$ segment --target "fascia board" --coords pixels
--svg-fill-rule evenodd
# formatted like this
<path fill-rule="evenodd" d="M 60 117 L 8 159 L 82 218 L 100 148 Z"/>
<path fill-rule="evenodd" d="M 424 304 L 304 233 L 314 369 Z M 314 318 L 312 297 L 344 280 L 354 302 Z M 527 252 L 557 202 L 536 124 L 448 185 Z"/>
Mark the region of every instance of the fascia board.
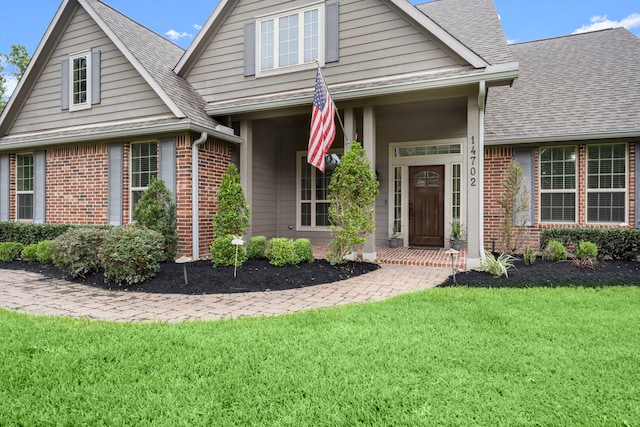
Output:
<path fill-rule="evenodd" d="M 636 131 L 612 132 L 592 133 L 572 134 L 556 135 L 532 137 L 513 137 L 495 138 L 485 137 L 485 145 L 497 146 L 502 145 L 511 145 L 534 144 L 575 141 L 594 140 L 617 139 L 636 139 L 640 138 L 640 128 Z"/>
<path fill-rule="evenodd" d="M 485 72 L 459 77 L 450 77 L 422 82 L 393 84 L 383 87 L 335 91 L 335 86 L 329 87 L 333 101 L 349 100 L 416 91 L 460 86 L 479 83 L 481 81 L 487 82 L 513 80 L 518 77 L 518 63 L 512 63 L 497 67 L 487 67 Z M 297 96 L 295 92 L 291 92 L 292 96 L 284 99 L 260 101 L 242 106 L 232 106 L 219 108 L 214 106 L 207 106 L 205 110 L 209 116 L 245 113 L 298 106 L 310 103 L 313 96 L 313 92 L 305 90 Z"/>
<path fill-rule="evenodd" d="M 119 38 L 115 34 L 94 9 L 89 6 L 85 0 L 77 0 L 107 35 L 120 51 L 141 75 L 177 118 L 186 118 L 186 115 L 156 81 L 135 57 Z"/>

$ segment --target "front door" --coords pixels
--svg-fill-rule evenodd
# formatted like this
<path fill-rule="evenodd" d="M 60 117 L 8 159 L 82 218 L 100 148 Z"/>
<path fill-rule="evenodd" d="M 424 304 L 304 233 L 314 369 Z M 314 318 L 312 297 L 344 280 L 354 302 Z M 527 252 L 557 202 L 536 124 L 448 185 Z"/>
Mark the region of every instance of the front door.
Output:
<path fill-rule="evenodd" d="M 409 206 L 409 246 L 444 246 L 444 164 L 435 166 L 422 166 L 410 167 L 409 172 L 410 179 Z"/>

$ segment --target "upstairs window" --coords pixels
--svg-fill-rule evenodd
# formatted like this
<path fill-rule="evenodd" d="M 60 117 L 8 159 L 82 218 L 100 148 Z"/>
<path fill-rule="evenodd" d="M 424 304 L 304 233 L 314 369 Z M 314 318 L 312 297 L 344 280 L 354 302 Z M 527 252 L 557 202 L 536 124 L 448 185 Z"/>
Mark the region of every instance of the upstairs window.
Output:
<path fill-rule="evenodd" d="M 71 111 L 91 108 L 91 51 L 81 53 L 69 56 L 69 85 L 70 89 L 69 94 L 69 106 Z"/>
<path fill-rule="evenodd" d="M 258 50 L 258 72 L 262 73 L 294 66 L 300 66 L 313 63 L 317 60 L 322 63 L 324 59 L 321 54 L 324 30 L 322 25 L 324 10 L 322 5 L 318 5 L 296 11 L 289 11 L 282 14 L 261 19 L 257 21 Z"/>

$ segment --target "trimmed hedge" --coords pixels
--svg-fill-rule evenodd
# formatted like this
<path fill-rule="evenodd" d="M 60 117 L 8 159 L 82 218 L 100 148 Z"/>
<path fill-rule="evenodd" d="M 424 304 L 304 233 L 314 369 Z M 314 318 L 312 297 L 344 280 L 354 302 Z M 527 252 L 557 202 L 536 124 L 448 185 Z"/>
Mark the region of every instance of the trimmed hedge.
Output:
<path fill-rule="evenodd" d="M 226 235 L 216 238 L 213 242 L 210 248 L 211 257 L 211 261 L 214 267 L 234 266 L 239 267 L 245 264 L 247 257 L 244 245 L 239 245 L 237 253 L 237 264 L 236 261 L 236 247 L 231 242 L 236 238 L 232 235 Z"/>
<path fill-rule="evenodd" d="M 540 238 L 540 247 L 542 251 L 550 241 L 556 240 L 562 243 L 566 246 L 576 246 L 582 241 L 588 241 L 596 244 L 598 251 L 600 257 L 608 257 L 625 261 L 634 260 L 640 255 L 640 230 L 627 228 L 551 228 L 542 230 Z"/>
<path fill-rule="evenodd" d="M 98 251 L 104 240 L 106 231 L 98 228 L 71 228 L 65 233 L 52 241 L 49 247 L 54 264 L 60 268 L 72 277 L 85 277 L 86 274 L 98 271 L 100 267 L 100 262 L 98 256 Z"/>
<path fill-rule="evenodd" d="M 11 262 L 15 260 L 19 257 L 21 253 L 24 248 L 24 244 L 17 242 L 5 242 L 0 244 L 0 261 L 5 262 Z"/>
<path fill-rule="evenodd" d="M 0 242 L 16 242 L 21 243 L 26 246 L 37 243 L 44 240 L 52 240 L 63 234 L 73 226 L 68 224 L 39 224 L 12 222 L 0 222 Z"/>
<path fill-rule="evenodd" d="M 268 243 L 268 257 L 270 264 L 276 266 L 295 265 L 299 263 L 299 259 L 296 253 L 293 240 L 286 238 L 272 238 Z"/>
<path fill-rule="evenodd" d="M 252 259 L 266 259 L 267 241 L 266 236 L 253 236 L 249 241 L 246 252 L 247 252 L 247 258 Z"/>

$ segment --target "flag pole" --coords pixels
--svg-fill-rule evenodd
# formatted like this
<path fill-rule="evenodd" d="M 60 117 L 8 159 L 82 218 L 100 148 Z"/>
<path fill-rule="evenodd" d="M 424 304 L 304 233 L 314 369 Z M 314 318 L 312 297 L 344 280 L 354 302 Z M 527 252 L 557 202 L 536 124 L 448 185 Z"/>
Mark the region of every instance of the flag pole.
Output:
<path fill-rule="evenodd" d="M 316 60 L 317 68 L 317 70 L 326 88 L 334 108 L 335 113 L 338 119 L 338 121 L 340 125 L 343 132 L 344 138 L 346 143 L 350 143 L 352 141 L 350 140 L 349 140 L 342 121 L 341 117 L 333 99 L 333 98 L 330 94 L 329 89 L 327 85 L 323 75 L 321 71 L 320 65 L 318 60 Z"/>

